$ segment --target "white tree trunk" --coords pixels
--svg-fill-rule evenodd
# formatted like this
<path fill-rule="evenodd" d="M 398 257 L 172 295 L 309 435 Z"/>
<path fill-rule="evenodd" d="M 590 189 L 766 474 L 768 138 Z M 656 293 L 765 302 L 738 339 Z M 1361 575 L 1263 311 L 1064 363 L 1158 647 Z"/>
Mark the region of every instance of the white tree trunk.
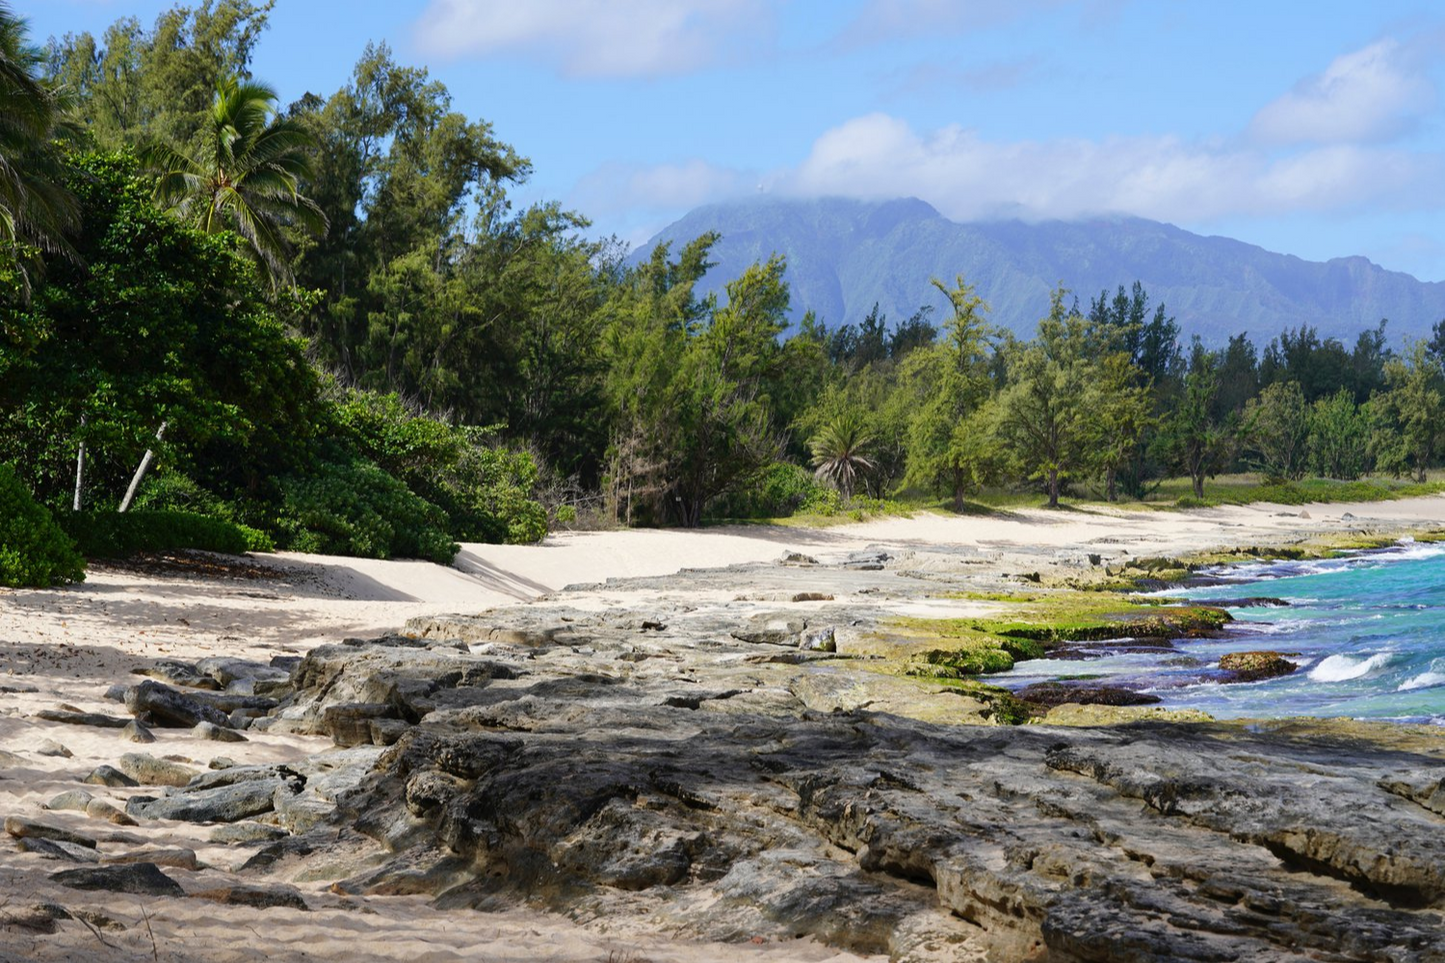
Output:
<path fill-rule="evenodd" d="M 140 484 L 148 471 L 154 459 L 155 454 L 153 449 L 147 449 L 139 466 L 132 479 L 126 494 L 118 510 L 119 512 L 124 513 L 130 508 Z M 158 430 L 156 436 L 157 444 L 161 441 L 168 422 L 163 421 Z"/>

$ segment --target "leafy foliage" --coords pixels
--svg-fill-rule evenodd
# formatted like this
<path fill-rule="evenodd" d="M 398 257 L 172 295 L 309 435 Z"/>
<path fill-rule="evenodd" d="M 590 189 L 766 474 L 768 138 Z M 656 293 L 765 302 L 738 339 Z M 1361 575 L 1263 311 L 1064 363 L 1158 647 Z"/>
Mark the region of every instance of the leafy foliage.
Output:
<path fill-rule="evenodd" d="M 45 587 L 83 580 L 85 564 L 75 545 L 42 505 L 36 503 L 10 465 L 0 464 L 0 585 L 11 587 Z"/>
<path fill-rule="evenodd" d="M 232 554 L 272 550 L 271 540 L 261 532 L 220 519 L 190 512 L 159 510 L 143 511 L 62 513 L 59 518 L 63 528 L 74 538 L 82 553 L 88 557 L 123 558 L 138 552 L 146 552 L 191 549 Z"/>
<path fill-rule="evenodd" d="M 322 462 L 305 475 L 292 476 L 282 481 L 283 499 L 275 525 L 284 547 L 297 551 L 376 558 L 419 558 L 449 565 L 459 548 L 447 533 L 445 512 L 411 492 L 404 484 L 367 459 L 361 458 Z"/>

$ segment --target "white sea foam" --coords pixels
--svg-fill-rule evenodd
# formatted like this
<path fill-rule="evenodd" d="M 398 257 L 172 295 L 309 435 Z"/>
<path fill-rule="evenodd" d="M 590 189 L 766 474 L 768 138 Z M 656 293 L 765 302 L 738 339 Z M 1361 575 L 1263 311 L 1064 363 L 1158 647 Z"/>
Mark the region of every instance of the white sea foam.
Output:
<path fill-rule="evenodd" d="M 1437 686 L 1445 684 L 1445 672 L 1426 671 L 1407 680 L 1398 687 L 1397 691 L 1406 691 Z"/>
<path fill-rule="evenodd" d="M 1350 680 L 1362 677 L 1388 663 L 1392 657 L 1391 653 L 1379 653 L 1363 659 L 1359 659 L 1344 655 L 1332 655 L 1322 660 L 1309 674 L 1309 678 L 1317 682 L 1336 682 Z"/>

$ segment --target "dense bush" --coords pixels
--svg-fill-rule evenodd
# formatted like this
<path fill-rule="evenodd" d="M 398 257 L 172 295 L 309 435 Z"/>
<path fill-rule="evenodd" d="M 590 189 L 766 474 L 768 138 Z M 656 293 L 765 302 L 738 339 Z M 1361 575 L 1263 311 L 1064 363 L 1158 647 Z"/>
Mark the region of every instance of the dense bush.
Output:
<path fill-rule="evenodd" d="M 324 461 L 305 475 L 288 477 L 282 484 L 283 500 L 276 527 L 284 547 L 299 551 L 386 559 L 391 557 L 422 558 L 449 565 L 459 548 L 447 532 L 447 517 L 443 511 L 412 492 L 406 485 L 368 459 L 356 458 L 343 461 Z"/>
<path fill-rule="evenodd" d="M 138 552 L 190 549 L 235 554 L 251 551 L 272 551 L 273 546 L 269 537 L 258 531 L 221 519 L 184 511 L 164 510 L 138 510 L 125 513 L 103 512 L 64 513 L 59 516 L 62 526 L 87 557 L 121 558 Z"/>
<path fill-rule="evenodd" d="M 530 454 L 497 446 L 487 428 L 455 426 L 408 411 L 396 395 L 350 391 L 334 404 L 332 411 L 336 439 L 405 484 L 408 490 L 445 512 L 448 532 L 461 541 L 524 544 L 540 541 L 548 533 L 545 508 L 533 497 L 539 471 Z"/>
<path fill-rule="evenodd" d="M 775 462 L 766 466 L 759 474 L 755 483 L 738 492 L 731 493 L 717 500 L 709 509 L 709 515 L 718 518 L 736 518 L 759 519 L 787 517 L 801 512 L 816 513 L 806 506 L 838 501 L 837 492 L 818 483 L 811 471 L 789 462 Z"/>
<path fill-rule="evenodd" d="M 84 561 L 73 543 L 44 507 L 35 502 L 9 465 L 0 464 L 0 585 L 12 587 L 42 587 L 84 580 Z"/>

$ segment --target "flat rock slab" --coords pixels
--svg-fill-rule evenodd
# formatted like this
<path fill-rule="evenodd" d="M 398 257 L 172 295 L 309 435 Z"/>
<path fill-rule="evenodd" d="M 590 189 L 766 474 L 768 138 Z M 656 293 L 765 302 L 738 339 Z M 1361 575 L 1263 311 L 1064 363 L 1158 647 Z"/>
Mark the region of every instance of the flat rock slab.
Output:
<path fill-rule="evenodd" d="M 127 853 L 105 855 L 100 861 L 107 865 L 121 865 L 139 863 L 150 863 L 160 866 L 196 871 L 202 868 L 194 851 L 190 849 L 178 847 L 169 848 L 150 848 Z"/>
<path fill-rule="evenodd" d="M 274 797 L 278 791 L 297 792 L 301 786 L 297 782 L 273 778 L 247 781 L 210 789 L 184 791 L 158 798 L 134 796 L 127 802 L 126 812 L 133 817 L 144 819 L 168 819 L 190 822 L 233 822 L 272 811 L 274 807 Z"/>
<path fill-rule="evenodd" d="M 127 753 L 119 759 L 119 769 L 142 785 L 154 785 L 176 787 L 185 787 L 199 772 L 182 764 L 155 757 L 145 753 Z"/>
<path fill-rule="evenodd" d="M 190 893 L 192 898 L 203 899 L 226 904 L 260 909 L 283 908 L 306 911 L 310 909 L 301 893 L 292 887 L 281 885 L 262 886 L 246 884 L 236 884 Z"/>
<path fill-rule="evenodd" d="M 82 780 L 88 784 L 102 785 L 114 788 L 131 788 L 140 785 L 137 781 L 114 767 L 107 765 L 100 765 Z"/>
<path fill-rule="evenodd" d="M 45 709 L 37 712 L 35 717 L 43 720 L 66 724 L 79 725 L 106 728 L 123 729 L 131 720 L 99 713 L 81 712 L 59 709 Z"/>
<path fill-rule="evenodd" d="M 148 680 L 126 690 L 124 700 L 126 707 L 135 716 L 146 715 L 155 720 L 156 724 L 165 727 L 192 728 L 202 720 L 229 729 L 230 723 L 227 712 L 201 701 L 166 685 Z"/>
<path fill-rule="evenodd" d="M 193 728 L 192 733 L 196 737 L 210 741 L 229 742 L 244 742 L 248 741 L 247 737 L 234 729 L 221 727 L 209 722 L 201 721 Z"/>
<path fill-rule="evenodd" d="M 208 841 L 213 843 L 233 845 L 252 843 L 270 843 L 290 835 L 287 831 L 279 827 L 251 821 L 243 821 L 218 827 L 209 834 Z"/>
<path fill-rule="evenodd" d="M 17 845 L 20 851 L 33 853 L 44 858 L 78 863 L 95 864 L 100 861 L 100 856 L 95 848 L 64 841 L 44 838 L 21 838 Z"/>
<path fill-rule="evenodd" d="M 7 833 L 14 837 L 57 840 L 94 849 L 98 845 L 95 840 L 83 834 L 61 827 L 16 816 L 10 816 L 5 819 L 4 828 Z"/>
<path fill-rule="evenodd" d="M 0 749 L 0 769 L 9 768 L 18 768 L 33 765 L 29 760 L 18 754 Z"/>
<path fill-rule="evenodd" d="M 154 896 L 182 897 L 186 895 L 182 887 L 153 863 L 138 863 L 126 865 L 101 866 L 63 871 L 51 875 L 50 879 L 69 888 L 82 890 Z"/>

